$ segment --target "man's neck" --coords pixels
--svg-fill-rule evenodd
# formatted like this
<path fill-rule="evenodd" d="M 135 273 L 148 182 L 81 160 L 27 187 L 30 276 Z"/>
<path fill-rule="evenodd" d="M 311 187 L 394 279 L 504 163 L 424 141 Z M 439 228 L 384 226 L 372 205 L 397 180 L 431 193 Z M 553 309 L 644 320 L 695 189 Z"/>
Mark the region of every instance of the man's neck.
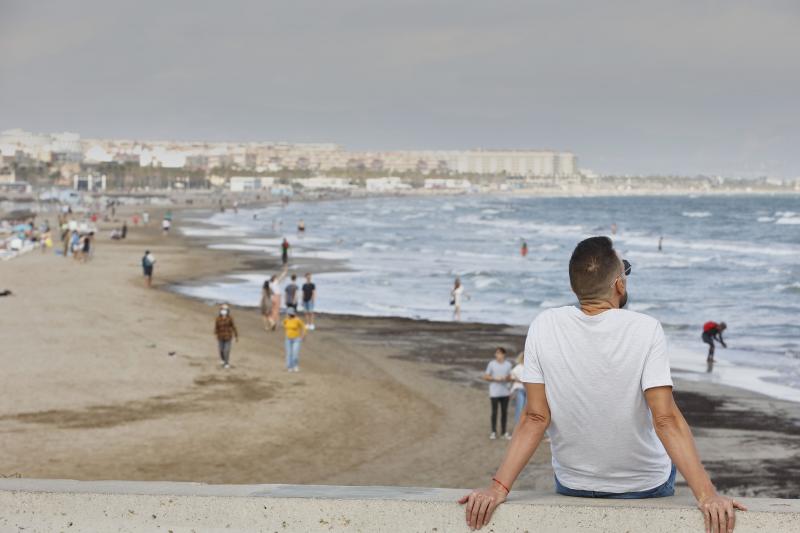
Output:
<path fill-rule="evenodd" d="M 599 314 L 611 309 L 615 309 L 619 307 L 609 300 L 593 299 L 588 299 L 579 301 L 579 307 L 583 313 L 591 316 Z"/>

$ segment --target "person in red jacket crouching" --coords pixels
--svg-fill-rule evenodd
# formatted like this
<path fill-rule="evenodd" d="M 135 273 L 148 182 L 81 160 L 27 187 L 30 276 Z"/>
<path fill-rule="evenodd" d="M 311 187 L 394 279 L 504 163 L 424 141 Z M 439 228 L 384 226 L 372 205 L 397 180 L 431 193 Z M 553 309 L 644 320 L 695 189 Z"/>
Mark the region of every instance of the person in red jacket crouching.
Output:
<path fill-rule="evenodd" d="M 707 359 L 708 362 L 713 362 L 714 358 L 715 346 L 714 341 L 717 340 L 724 348 L 728 348 L 722 337 L 722 333 L 726 330 L 727 327 L 725 322 L 718 323 L 711 321 L 704 323 L 702 337 L 703 342 L 709 345 L 709 349 Z"/>

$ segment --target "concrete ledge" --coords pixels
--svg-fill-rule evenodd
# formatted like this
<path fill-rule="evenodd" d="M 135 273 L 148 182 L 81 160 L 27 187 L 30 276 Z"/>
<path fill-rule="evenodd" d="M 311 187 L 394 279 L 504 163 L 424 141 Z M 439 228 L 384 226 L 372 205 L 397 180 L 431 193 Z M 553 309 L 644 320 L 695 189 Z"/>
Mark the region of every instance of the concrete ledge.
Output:
<path fill-rule="evenodd" d="M 127 531 L 201 532 L 210 531 L 322 532 L 393 532 L 397 531 L 432 532 L 468 531 L 461 506 L 454 503 L 466 490 L 387 487 L 353 487 L 274 485 L 209 485 L 190 483 L 0 479 L 0 531 Z M 677 497 L 654 500 L 588 500 L 525 491 L 512 493 L 513 498 L 499 509 L 488 531 L 530 532 L 597 531 L 608 532 L 650 532 L 703 531 L 702 517 L 691 501 Z M 800 500 L 756 499 L 743 499 L 751 510 L 737 515 L 737 532 L 797 532 L 800 524 Z"/>

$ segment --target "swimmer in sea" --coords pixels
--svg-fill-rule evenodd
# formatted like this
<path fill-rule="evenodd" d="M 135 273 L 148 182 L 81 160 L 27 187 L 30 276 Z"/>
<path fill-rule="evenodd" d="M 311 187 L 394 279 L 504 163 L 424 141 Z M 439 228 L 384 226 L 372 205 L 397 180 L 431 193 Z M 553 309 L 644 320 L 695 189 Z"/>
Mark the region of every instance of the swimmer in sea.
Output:
<path fill-rule="evenodd" d="M 722 333 L 726 330 L 727 327 L 725 322 L 716 323 L 716 322 L 711 321 L 704 323 L 702 337 L 703 342 L 709 345 L 707 361 L 712 362 L 714 361 L 714 355 L 715 349 L 714 340 L 718 341 L 724 348 L 728 348 L 722 337 Z"/>

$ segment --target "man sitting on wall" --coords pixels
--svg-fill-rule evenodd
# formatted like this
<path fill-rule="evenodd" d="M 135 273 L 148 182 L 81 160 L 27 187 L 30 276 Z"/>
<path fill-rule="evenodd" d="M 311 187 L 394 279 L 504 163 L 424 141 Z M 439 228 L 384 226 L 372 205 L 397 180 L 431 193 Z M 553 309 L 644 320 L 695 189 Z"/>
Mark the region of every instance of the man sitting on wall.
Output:
<path fill-rule="evenodd" d="M 569 306 L 543 311 L 531 324 L 526 341 L 523 378 L 527 394 L 526 412 L 489 487 L 476 490 L 459 501 L 466 506 L 467 525 L 477 529 L 488 523 L 496 507 L 504 502 L 515 480 L 535 452 L 546 431 L 550 437 L 556 492 L 567 496 L 613 498 L 647 498 L 673 495 L 676 466 L 688 483 L 705 518 L 706 532 L 727 533 L 734 529 L 735 509 L 746 510 L 739 502 L 719 495 L 701 464 L 689 426 L 674 401 L 665 336 L 661 324 L 652 317 L 623 309 L 627 301 L 627 279 L 632 267 L 618 256 L 609 237 L 592 237 L 577 244 L 569 263 L 570 284 L 579 301 L 579 307 Z"/>

